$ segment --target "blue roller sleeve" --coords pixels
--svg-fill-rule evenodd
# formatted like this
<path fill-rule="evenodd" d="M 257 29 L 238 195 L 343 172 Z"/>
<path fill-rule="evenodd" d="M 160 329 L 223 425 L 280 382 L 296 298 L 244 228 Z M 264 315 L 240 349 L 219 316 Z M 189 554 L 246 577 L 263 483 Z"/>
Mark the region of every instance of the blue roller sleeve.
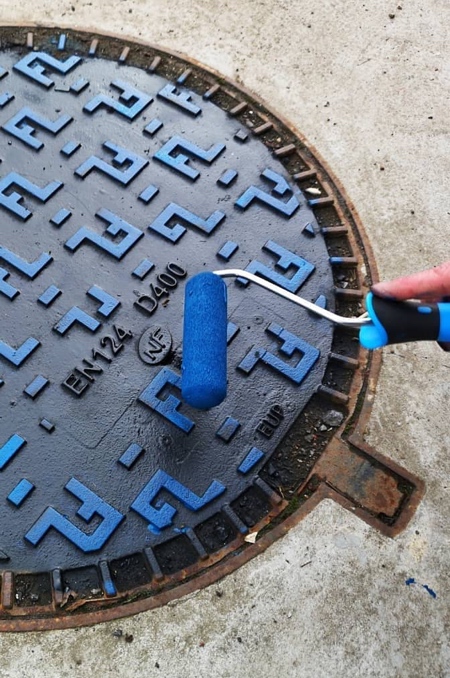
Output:
<path fill-rule="evenodd" d="M 359 336 L 361 344 L 368 349 L 375 349 L 389 344 L 427 340 L 435 340 L 441 342 L 450 341 L 450 303 L 429 304 L 418 301 L 399 302 L 376 297 L 370 292 L 366 299 L 366 307 L 372 322 L 362 327 Z"/>
<path fill-rule="evenodd" d="M 205 410 L 219 405 L 226 397 L 227 383 L 227 289 L 223 279 L 212 273 L 200 273 L 189 280 L 186 286 L 185 295 L 182 369 L 182 399 L 194 408 Z"/>

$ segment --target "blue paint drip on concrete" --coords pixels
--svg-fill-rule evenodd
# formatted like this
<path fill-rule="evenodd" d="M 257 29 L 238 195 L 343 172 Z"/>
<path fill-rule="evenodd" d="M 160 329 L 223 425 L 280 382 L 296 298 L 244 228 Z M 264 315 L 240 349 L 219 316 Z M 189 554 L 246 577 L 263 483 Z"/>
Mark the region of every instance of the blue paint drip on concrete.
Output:
<path fill-rule="evenodd" d="M 433 590 L 429 587 L 427 585 L 423 585 L 423 587 L 433 598 L 437 598 L 437 595 L 434 590 Z"/>
<path fill-rule="evenodd" d="M 437 596 L 436 592 L 427 585 L 420 585 L 436 600 Z M 413 578 L 409 578 L 405 580 L 405 584 L 408 586 L 413 585 L 419 583 Z"/>

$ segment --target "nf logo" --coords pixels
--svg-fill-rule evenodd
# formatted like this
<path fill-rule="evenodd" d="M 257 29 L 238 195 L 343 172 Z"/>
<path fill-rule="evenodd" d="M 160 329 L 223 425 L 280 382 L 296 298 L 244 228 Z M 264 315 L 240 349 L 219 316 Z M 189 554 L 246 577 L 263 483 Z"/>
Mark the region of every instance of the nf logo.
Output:
<path fill-rule="evenodd" d="M 162 363 L 170 351 L 172 346 L 172 337 L 168 329 L 161 326 L 155 326 L 145 331 L 140 340 L 138 349 L 140 358 L 146 363 L 152 365 L 156 365 Z"/>

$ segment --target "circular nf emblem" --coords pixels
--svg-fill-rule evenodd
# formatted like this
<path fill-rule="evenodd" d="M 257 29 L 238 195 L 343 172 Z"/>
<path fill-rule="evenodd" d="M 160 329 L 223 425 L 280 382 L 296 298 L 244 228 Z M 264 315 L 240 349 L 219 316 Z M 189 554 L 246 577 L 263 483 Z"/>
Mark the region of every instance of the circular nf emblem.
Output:
<path fill-rule="evenodd" d="M 157 325 L 150 328 L 144 332 L 139 341 L 139 356 L 144 362 L 150 365 L 157 365 L 162 363 L 169 353 L 172 347 L 172 338 L 168 329 L 162 326 Z"/>
<path fill-rule="evenodd" d="M 390 536 L 404 527 L 422 494 L 421 482 L 365 446 L 358 432 L 358 416 L 368 417 L 365 393 L 373 394 L 379 359 L 360 350 L 357 337 L 242 279 L 228 281 L 228 397 L 218 408 L 198 412 L 183 402 L 180 387 L 183 344 L 184 288 L 188 279 L 199 272 L 225 268 L 244 269 L 320 305 L 350 316 L 360 314 L 372 264 L 356 221 L 324 167 L 302 139 L 247 92 L 193 64 L 161 50 L 82 33 L 2 28 L 0 60 L 0 130 L 2 154 L 0 169 L 0 471 L 2 488 L 0 554 L 1 581 L 0 629 L 9 630 L 68 626 L 121 616 L 150 607 L 218 579 L 270 543 L 323 498 L 331 497 Z"/>

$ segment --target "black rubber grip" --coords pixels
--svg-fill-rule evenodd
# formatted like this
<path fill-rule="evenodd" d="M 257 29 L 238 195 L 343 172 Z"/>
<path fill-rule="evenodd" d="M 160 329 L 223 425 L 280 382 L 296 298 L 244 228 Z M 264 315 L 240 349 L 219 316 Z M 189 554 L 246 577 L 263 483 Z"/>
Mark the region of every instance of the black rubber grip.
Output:
<path fill-rule="evenodd" d="M 403 302 L 387 300 L 373 295 L 372 300 L 373 311 L 386 332 L 389 344 L 427 340 L 437 340 L 440 332 L 440 313 L 437 304 L 430 304 L 422 302 L 410 301 Z"/>

